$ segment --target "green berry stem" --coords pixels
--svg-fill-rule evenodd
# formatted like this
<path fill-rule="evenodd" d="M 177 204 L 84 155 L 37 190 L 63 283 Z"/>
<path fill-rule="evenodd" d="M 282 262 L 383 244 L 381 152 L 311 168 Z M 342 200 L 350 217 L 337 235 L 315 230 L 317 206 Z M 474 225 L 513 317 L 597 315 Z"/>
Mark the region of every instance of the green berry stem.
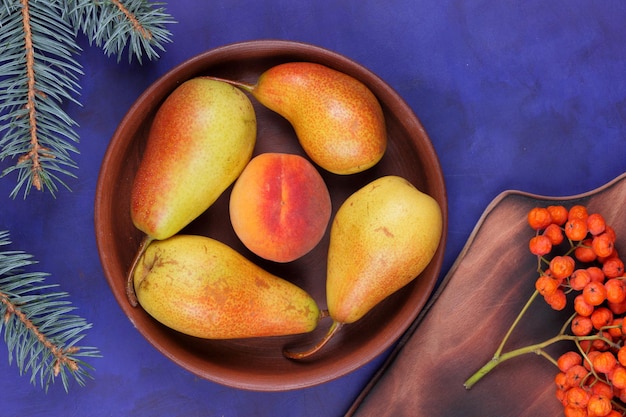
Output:
<path fill-rule="evenodd" d="M 517 325 L 532 303 L 535 300 L 539 293 L 536 289 L 519 313 L 515 320 L 508 330 L 496 351 L 494 355 L 494 359 L 500 357 L 502 351 L 508 339 Z"/>
<path fill-rule="evenodd" d="M 609 342 L 607 338 L 597 335 L 581 336 L 577 336 L 565 334 L 559 334 L 542 342 L 530 345 L 507 352 L 502 354 L 496 355 L 488 362 L 471 376 L 464 382 L 464 387 L 469 390 L 484 376 L 494 369 L 499 364 L 508 360 L 525 354 L 532 353 L 548 358 L 552 363 L 556 364 L 556 362 L 549 354 L 544 351 L 545 348 L 555 343 L 562 341 L 603 340 Z"/>
<path fill-rule="evenodd" d="M 509 359 L 529 353 L 534 353 L 544 357 L 556 365 L 556 360 L 543 350 L 547 347 L 558 342 L 567 340 L 576 342 L 576 344 L 584 340 L 603 340 L 612 344 L 610 340 L 598 335 L 581 336 L 568 335 L 564 333 L 576 314 L 572 314 L 562 327 L 557 335 L 542 342 L 530 345 L 504 353 L 502 352 L 508 339 L 532 303 L 537 297 L 539 293 L 536 289 L 529 298 L 508 330 L 493 356 L 491 360 L 484 365 L 464 382 L 465 388 L 469 390 L 484 376 L 487 374 L 499 364 Z M 607 326 L 607 329 L 611 327 L 616 326 Z"/>

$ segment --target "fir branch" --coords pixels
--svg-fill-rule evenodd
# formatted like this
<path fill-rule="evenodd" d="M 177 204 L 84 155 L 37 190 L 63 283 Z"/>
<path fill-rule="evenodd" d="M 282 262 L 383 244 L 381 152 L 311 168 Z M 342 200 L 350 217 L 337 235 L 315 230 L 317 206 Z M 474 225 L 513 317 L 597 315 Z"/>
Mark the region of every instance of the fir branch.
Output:
<path fill-rule="evenodd" d="M 78 151 L 74 145 L 79 140 L 74 128 L 77 124 L 63 111 L 62 105 L 67 101 L 78 102 L 74 97 L 80 89 L 77 79 L 82 73 L 81 65 L 72 57 L 80 51 L 75 41 L 75 34 L 63 18 L 64 10 L 58 1 L 3 0 L 3 6 L 0 10 L 0 45 L 4 45 L 0 51 L 0 131 L 5 133 L 0 140 L 0 161 L 6 158 L 17 159 L 17 163 L 2 172 L 2 177 L 17 170 L 17 183 L 10 196 L 14 198 L 23 188 L 25 198 L 33 186 L 38 190 L 48 190 L 54 195 L 60 185 L 67 187 L 61 176 L 75 177 L 71 170 L 78 168 L 70 156 Z"/>
<path fill-rule="evenodd" d="M 0 251 L 0 333 L 4 327 L 4 337 L 9 353 L 9 363 L 16 362 L 21 375 L 30 371 L 32 384 L 36 384 L 37 380 L 47 390 L 50 384 L 60 377 L 65 390 L 69 390 L 70 374 L 81 387 L 90 376 L 88 370 L 93 368 L 81 359 L 100 356 L 99 351 L 92 347 L 80 347 L 76 345 L 84 338 L 83 332 L 93 327 L 82 318 L 70 313 L 75 309 L 67 299 L 68 294 L 60 291 L 54 292 L 49 291 L 59 286 L 52 284 L 43 284 L 47 274 L 36 272 L 26 272 L 22 269 L 36 263 L 29 254 L 19 251 Z M 10 244 L 8 232 L 4 231 L 0 233 L 0 247 Z"/>
<path fill-rule="evenodd" d="M 81 31 L 86 34 L 90 43 L 101 47 L 108 56 L 115 54 L 119 62 L 124 50 L 128 49 L 129 61 L 135 57 L 141 64 L 143 55 L 151 60 L 159 58 L 158 51 L 164 51 L 164 44 L 171 42 L 171 33 L 165 27 L 175 21 L 165 11 L 160 2 L 151 3 L 146 0 L 0 0 L 0 134 L 0 161 L 10 158 L 17 161 L 14 165 L 3 170 L 0 177 L 17 172 L 17 183 L 10 196 L 14 198 L 23 190 L 25 199 L 32 188 L 50 191 L 54 197 L 60 186 L 70 189 L 64 182 L 65 177 L 75 178 L 76 165 L 71 156 L 79 152 L 75 145 L 80 140 L 75 130 L 77 123 L 67 115 L 62 107 L 70 101 L 80 105 L 76 98 L 79 94 L 78 76 L 83 74 L 81 65 L 73 58 L 81 51 L 76 42 L 77 33 Z"/>
<path fill-rule="evenodd" d="M 149 2 L 145 0 L 109 0 L 98 2 L 91 0 L 67 0 L 67 16 L 73 26 L 84 33 L 90 41 L 103 49 L 107 56 L 116 55 L 118 63 L 127 48 L 129 63 L 135 57 L 141 65 L 144 54 L 151 61 L 159 58 L 158 51 L 165 51 L 164 44 L 171 42 L 171 33 L 165 26 L 175 22 L 171 15 L 166 12 L 161 2 Z"/>

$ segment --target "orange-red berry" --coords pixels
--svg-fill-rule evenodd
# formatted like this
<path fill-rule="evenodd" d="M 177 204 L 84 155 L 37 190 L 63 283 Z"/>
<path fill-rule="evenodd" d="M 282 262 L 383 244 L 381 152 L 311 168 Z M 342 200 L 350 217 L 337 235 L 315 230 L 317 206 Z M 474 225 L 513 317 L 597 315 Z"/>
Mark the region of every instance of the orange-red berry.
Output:
<path fill-rule="evenodd" d="M 626 369 L 621 365 L 617 365 L 613 370 L 610 377 L 610 380 L 614 387 L 621 389 L 626 388 Z"/>
<path fill-rule="evenodd" d="M 609 256 L 603 257 L 598 256 L 597 259 L 598 262 L 602 264 L 606 262 L 609 259 L 614 258 L 618 258 L 620 257 L 618 252 L 616 248 L 614 247 L 613 246 L 613 250 Z"/>
<path fill-rule="evenodd" d="M 568 351 L 560 356 L 557 360 L 557 365 L 560 371 L 564 373 L 569 370 L 573 366 L 582 364 L 582 356 L 580 353 L 573 351 Z"/>
<path fill-rule="evenodd" d="M 554 381 L 556 386 L 557 386 L 557 390 L 564 390 L 570 387 L 567 384 L 565 372 L 559 372 L 555 377 Z"/>
<path fill-rule="evenodd" d="M 538 292 L 543 296 L 551 295 L 557 290 L 559 286 L 559 282 L 555 279 L 549 276 L 545 275 L 540 275 L 537 279 L 535 283 L 535 287 Z"/>
<path fill-rule="evenodd" d="M 553 277 L 557 279 L 563 279 L 569 276 L 574 272 L 575 264 L 574 259 L 567 255 L 563 256 L 555 256 L 550 262 L 549 268 L 552 273 Z"/>
<path fill-rule="evenodd" d="M 579 408 L 586 408 L 589 400 L 591 396 L 589 392 L 583 388 L 579 386 L 575 386 L 568 389 L 566 393 L 566 400 L 568 404 L 574 407 Z"/>
<path fill-rule="evenodd" d="M 595 236 L 605 231 L 606 225 L 605 219 L 601 214 L 597 213 L 591 213 L 587 218 L 587 224 L 589 233 Z"/>
<path fill-rule="evenodd" d="M 575 205 L 570 208 L 568 214 L 568 220 L 577 219 L 586 221 L 588 217 L 588 213 L 587 208 L 583 205 Z"/>
<path fill-rule="evenodd" d="M 607 291 L 607 301 L 610 303 L 620 303 L 626 299 L 626 284 L 623 279 L 617 278 L 609 278 L 604 284 Z"/>
<path fill-rule="evenodd" d="M 585 351 L 587 351 L 586 356 L 583 360 L 583 366 L 587 371 L 591 371 L 593 360 L 602 352 L 595 350 L 589 350 L 589 348 L 585 347 Z M 581 341 L 581 346 L 585 345 L 586 346 L 591 346 L 591 341 L 589 340 L 583 340 L 585 341 Z M 584 343 L 583 342 L 589 342 L 587 343 L 582 344 Z"/>
<path fill-rule="evenodd" d="M 573 406 L 574 405 L 566 404 L 564 408 L 564 416 L 567 417 L 588 417 L 588 414 L 586 408 L 581 408 Z"/>
<path fill-rule="evenodd" d="M 535 207 L 529 211 L 527 217 L 528 223 L 532 229 L 536 230 L 540 230 L 545 228 L 552 223 L 552 219 L 550 213 L 546 208 L 540 207 Z"/>
<path fill-rule="evenodd" d="M 571 330 L 574 335 L 579 336 L 585 336 L 590 334 L 593 329 L 593 324 L 590 318 L 586 316 L 576 315 L 574 319 L 572 320 L 571 325 Z"/>
<path fill-rule="evenodd" d="M 553 246 L 557 246 L 563 242 L 564 238 L 564 234 L 562 228 L 556 224 L 552 223 L 546 227 L 542 234 L 548 238 Z"/>
<path fill-rule="evenodd" d="M 549 238 L 543 235 L 533 236 L 529 241 L 529 249 L 532 254 L 539 256 L 543 256 L 549 253 L 552 249 L 552 245 Z"/>
<path fill-rule="evenodd" d="M 613 257 L 606 260 L 602 266 L 602 270 L 604 274 L 607 278 L 611 278 L 620 277 L 624 274 L 624 264 L 622 260 L 618 257 Z"/>
<path fill-rule="evenodd" d="M 624 334 L 622 331 L 623 318 L 621 317 L 615 317 L 612 321 L 609 326 L 610 326 L 607 330 L 613 339 L 618 339 L 624 336 Z"/>
<path fill-rule="evenodd" d="M 574 251 L 574 256 L 577 260 L 581 262 L 590 263 L 596 260 L 597 256 L 592 247 L 592 239 L 586 239 L 581 242 L 581 244 L 576 247 Z"/>
<path fill-rule="evenodd" d="M 582 294 L 586 302 L 594 306 L 598 306 L 606 300 L 606 289 L 602 283 L 594 281 L 592 281 L 584 287 Z"/>
<path fill-rule="evenodd" d="M 597 256 L 602 257 L 607 257 L 611 255 L 613 251 L 614 247 L 614 241 L 608 233 L 603 233 L 593 237 L 591 243 L 591 247 L 593 251 Z"/>
<path fill-rule="evenodd" d="M 609 308 L 605 307 L 598 307 L 590 316 L 593 326 L 597 330 L 599 330 L 606 326 L 608 326 L 612 323 L 613 319 L 613 312 Z"/>
<path fill-rule="evenodd" d="M 578 218 L 574 218 L 567 221 L 564 226 L 564 230 L 565 234 L 570 240 L 575 241 L 580 241 L 584 240 L 587 235 L 588 231 L 586 221 Z"/>
<path fill-rule="evenodd" d="M 607 225 L 604 233 L 606 233 L 611 237 L 614 242 L 616 241 L 616 233 L 614 229 L 611 226 Z"/>
<path fill-rule="evenodd" d="M 589 384 L 590 394 L 598 394 L 607 396 L 609 399 L 614 397 L 613 387 L 610 385 L 600 380 L 596 380 L 592 382 L 594 383 Z"/>
<path fill-rule="evenodd" d="M 547 209 L 550 214 L 553 223 L 557 225 L 561 226 L 567 221 L 568 217 L 568 210 L 564 206 L 560 205 L 552 205 L 547 207 Z"/>
<path fill-rule="evenodd" d="M 559 311 L 563 310 L 567 304 L 567 298 L 564 291 L 560 288 L 558 288 L 554 293 L 544 296 L 544 299 L 549 306 L 554 310 Z"/>
<path fill-rule="evenodd" d="M 591 276 L 589 272 L 585 269 L 576 269 L 571 275 L 569 281 L 570 287 L 575 290 L 579 291 L 583 290 L 586 285 L 591 282 Z"/>
<path fill-rule="evenodd" d="M 596 372 L 605 373 L 610 373 L 617 364 L 617 360 L 613 353 L 606 351 L 607 352 L 602 352 L 598 355 L 593 358 L 592 365 Z"/>
<path fill-rule="evenodd" d="M 570 368 L 566 373 L 566 382 L 570 387 L 575 386 L 579 386 L 585 379 L 589 374 L 590 371 L 582 365 L 575 365 Z"/>
<path fill-rule="evenodd" d="M 600 282 L 600 283 L 604 282 L 606 277 L 605 276 L 601 268 L 600 268 L 596 266 L 593 266 L 586 268 L 587 272 L 591 275 L 591 281 L 594 282 Z"/>
<path fill-rule="evenodd" d="M 618 351 L 617 354 L 617 358 L 619 362 L 621 365 L 626 367 L 626 346 L 622 346 Z"/>
<path fill-rule="evenodd" d="M 566 391 L 562 389 L 557 388 L 555 392 L 555 395 L 557 399 L 561 404 L 563 407 L 567 406 L 566 395 Z"/>
<path fill-rule="evenodd" d="M 579 315 L 583 316 L 588 317 L 592 314 L 596 307 L 586 302 L 583 295 L 579 293 L 574 299 L 574 309 Z"/>
<path fill-rule="evenodd" d="M 618 315 L 626 313 L 626 299 L 619 303 L 615 303 L 607 302 L 608 307 L 612 310 L 614 314 Z"/>
<path fill-rule="evenodd" d="M 612 407 L 611 400 L 607 397 L 602 395 L 594 394 L 588 400 L 587 407 L 587 411 L 588 417 L 605 417 L 612 411 Z"/>

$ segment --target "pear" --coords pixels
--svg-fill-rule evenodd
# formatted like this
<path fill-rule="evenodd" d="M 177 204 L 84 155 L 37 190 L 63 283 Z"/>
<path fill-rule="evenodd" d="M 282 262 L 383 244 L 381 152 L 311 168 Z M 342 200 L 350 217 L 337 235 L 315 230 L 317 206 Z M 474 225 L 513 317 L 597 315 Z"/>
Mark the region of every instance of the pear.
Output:
<path fill-rule="evenodd" d="M 178 234 L 165 240 L 152 242 L 142 255 L 134 272 L 134 285 L 139 303 L 145 311 L 162 324 L 182 333 L 200 338 L 223 339 L 289 335 L 310 332 L 315 328 L 322 314 L 313 298 L 301 288 L 262 269 L 225 244 L 208 237 Z"/>
<path fill-rule="evenodd" d="M 382 157 L 386 149 L 387 139 L 384 115 L 381 106 L 376 97 L 368 87 L 354 77 L 320 64 L 307 62 L 289 62 L 272 67 L 261 74 L 254 85 L 230 81 L 252 94 L 261 104 L 279 114 L 290 122 L 304 151 L 319 167 L 336 174 L 350 174 L 363 171 L 375 165 Z"/>
<path fill-rule="evenodd" d="M 328 254 L 326 293 L 329 317 L 334 321 L 322 342 L 305 352 L 285 352 L 287 357 L 298 359 L 306 357 L 320 350 L 343 325 L 356 322 L 383 300 L 416 278 L 432 260 L 441 240 L 443 224 L 441 208 L 434 198 L 420 191 L 404 178 L 392 175 L 376 179 L 348 197 L 338 210 L 331 226 Z"/>
<path fill-rule="evenodd" d="M 136 227 L 154 239 L 165 239 L 175 234 L 206 210 L 240 174 L 251 158 L 256 139 L 256 116 L 251 103 L 245 94 L 227 83 L 201 78 L 196 78 L 184 82 L 172 92 L 158 109 L 150 129 L 145 150 L 134 180 L 131 197 L 131 217 Z"/>
<path fill-rule="evenodd" d="M 136 305 L 130 278 L 136 261 L 150 241 L 166 239 L 177 233 L 210 207 L 241 173 L 251 158 L 256 140 L 257 123 L 254 109 L 247 95 L 230 84 L 198 76 L 183 83 L 174 90 L 158 108 L 149 131 L 145 150 L 134 180 L 131 193 L 130 213 L 134 225 L 146 234 L 130 269 L 127 286 L 127 293 L 130 304 Z"/>

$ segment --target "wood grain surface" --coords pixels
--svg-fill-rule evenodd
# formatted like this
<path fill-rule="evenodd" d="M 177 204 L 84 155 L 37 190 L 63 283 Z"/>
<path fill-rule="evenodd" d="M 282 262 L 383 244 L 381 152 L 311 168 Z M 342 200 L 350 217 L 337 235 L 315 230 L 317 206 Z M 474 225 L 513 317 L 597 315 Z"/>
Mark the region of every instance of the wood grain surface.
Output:
<path fill-rule="evenodd" d="M 563 415 L 562 408 L 555 398 L 554 378 L 557 368 L 544 358 L 533 354 L 523 355 L 500 364 L 469 390 L 464 389 L 463 382 L 492 357 L 506 331 L 533 291 L 536 274 L 536 259 L 528 252 L 527 241 L 534 233 L 526 223 L 527 211 L 535 206 L 585 204 L 591 212 L 600 212 L 617 232 L 619 249 L 626 248 L 626 173 L 600 188 L 581 195 L 566 197 L 545 197 L 517 191 L 505 191 L 494 199 L 484 212 L 459 256 L 426 308 L 398 344 L 391 356 L 356 400 L 346 415 L 351 416 L 526 417 Z M 542 341 L 558 333 L 564 321 L 572 312 L 571 301 L 564 312 L 554 312 L 540 299 L 536 299 L 509 340 L 504 351 Z M 561 342 L 547 349 L 554 356 L 573 347 L 572 342 Z"/>

